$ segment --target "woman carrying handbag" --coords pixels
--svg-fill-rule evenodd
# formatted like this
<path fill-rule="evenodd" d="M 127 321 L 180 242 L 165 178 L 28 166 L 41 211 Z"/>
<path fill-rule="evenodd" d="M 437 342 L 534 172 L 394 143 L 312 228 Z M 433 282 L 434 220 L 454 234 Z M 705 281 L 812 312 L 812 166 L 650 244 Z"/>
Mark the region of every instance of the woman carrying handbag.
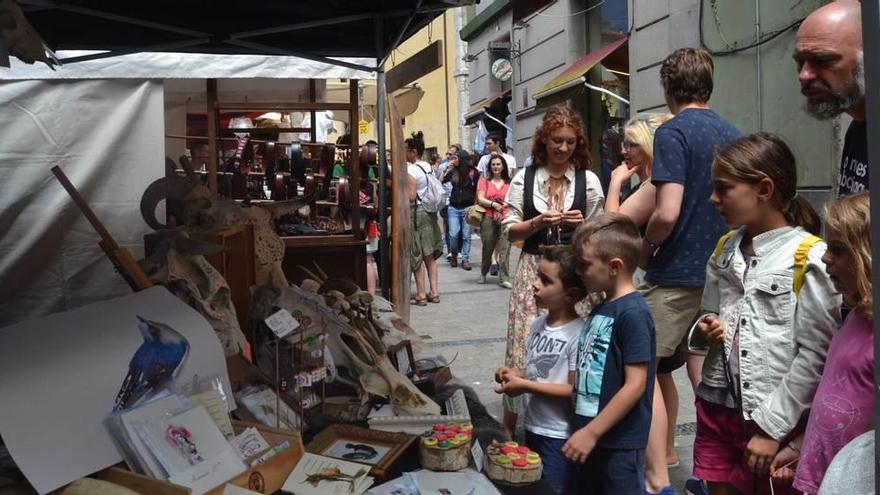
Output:
<path fill-rule="evenodd" d="M 486 176 L 480 178 L 477 187 L 477 200 L 476 204 L 485 208 L 485 213 L 482 220 L 480 233 L 482 244 L 481 274 L 478 282 L 485 285 L 487 275 L 494 266 L 492 262 L 494 252 L 497 260 L 496 270 L 499 277 L 499 285 L 507 289 L 511 289 L 512 285 L 509 280 L 509 255 L 510 245 L 506 235 L 502 234 L 501 223 L 507 213 L 505 200 L 510 184 L 510 178 L 507 164 L 505 158 L 500 154 L 493 154 L 489 160 Z"/>

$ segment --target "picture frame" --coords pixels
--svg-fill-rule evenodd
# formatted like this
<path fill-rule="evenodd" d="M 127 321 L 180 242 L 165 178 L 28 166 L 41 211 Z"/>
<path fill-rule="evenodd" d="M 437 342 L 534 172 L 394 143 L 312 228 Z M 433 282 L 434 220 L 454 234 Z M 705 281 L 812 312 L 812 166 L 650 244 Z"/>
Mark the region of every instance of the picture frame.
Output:
<path fill-rule="evenodd" d="M 373 430 L 352 425 L 332 424 L 319 433 L 306 447 L 307 452 L 366 465 L 370 467 L 370 475 L 380 480 L 389 480 L 403 454 L 415 444 L 417 436 L 402 433 Z"/>

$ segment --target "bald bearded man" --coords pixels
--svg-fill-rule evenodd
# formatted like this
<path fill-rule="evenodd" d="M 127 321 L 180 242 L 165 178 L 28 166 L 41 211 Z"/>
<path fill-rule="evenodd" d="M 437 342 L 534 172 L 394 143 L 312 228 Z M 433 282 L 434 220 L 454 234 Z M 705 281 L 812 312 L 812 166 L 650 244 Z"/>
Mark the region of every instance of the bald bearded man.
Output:
<path fill-rule="evenodd" d="M 838 0 L 822 7 L 811 13 L 800 26 L 796 39 L 793 56 L 798 68 L 802 94 L 806 97 L 805 111 L 817 119 L 828 119 L 845 112 L 854 118 L 846 133 L 841 163 L 838 194 L 846 195 L 869 190 L 868 171 L 864 67 L 860 2 L 853 0 Z"/>

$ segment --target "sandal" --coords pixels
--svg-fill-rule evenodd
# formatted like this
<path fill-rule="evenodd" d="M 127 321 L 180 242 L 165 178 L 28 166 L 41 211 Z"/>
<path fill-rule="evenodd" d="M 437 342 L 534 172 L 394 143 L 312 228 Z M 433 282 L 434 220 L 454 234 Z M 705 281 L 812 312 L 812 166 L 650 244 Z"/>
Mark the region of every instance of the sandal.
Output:
<path fill-rule="evenodd" d="M 424 306 L 428 305 L 427 304 L 427 299 L 425 298 L 411 297 L 409 301 L 411 305 Z"/>
<path fill-rule="evenodd" d="M 427 296 L 427 302 L 434 303 L 438 303 L 440 302 L 440 298 L 439 294 L 435 294 L 437 295 L 431 295 Z"/>

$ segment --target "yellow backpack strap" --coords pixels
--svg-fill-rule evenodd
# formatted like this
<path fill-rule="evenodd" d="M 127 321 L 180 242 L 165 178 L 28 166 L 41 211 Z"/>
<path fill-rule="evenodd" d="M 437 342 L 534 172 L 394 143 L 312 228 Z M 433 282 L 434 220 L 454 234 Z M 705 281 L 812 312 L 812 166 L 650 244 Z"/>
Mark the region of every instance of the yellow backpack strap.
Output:
<path fill-rule="evenodd" d="M 798 295 L 805 281 L 805 274 L 808 254 L 811 248 L 818 242 L 822 241 L 822 239 L 814 235 L 809 235 L 799 244 L 795 252 L 794 257 L 793 286 L 796 296 Z"/>
<path fill-rule="evenodd" d="M 732 230 L 722 236 L 719 240 L 714 250 L 713 259 L 717 262 L 719 257 L 723 250 L 726 243 L 736 234 L 737 230 Z"/>

